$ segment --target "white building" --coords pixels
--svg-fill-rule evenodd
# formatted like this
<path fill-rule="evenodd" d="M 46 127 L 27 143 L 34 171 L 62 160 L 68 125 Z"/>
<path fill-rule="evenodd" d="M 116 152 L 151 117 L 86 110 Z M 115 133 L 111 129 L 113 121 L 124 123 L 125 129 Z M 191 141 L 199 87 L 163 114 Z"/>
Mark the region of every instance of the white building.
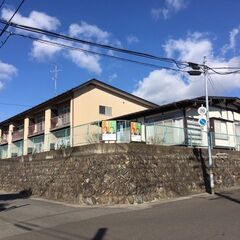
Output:
<path fill-rule="evenodd" d="M 199 146 L 203 147 L 207 146 L 207 126 L 201 127 L 198 122 L 200 116 L 197 111 L 199 107 L 205 104 L 205 97 L 197 97 L 199 98 L 189 99 L 160 106 L 155 108 L 134 113 L 119 117 L 118 119 L 122 119 L 140 122 L 143 124 L 142 133 L 142 140 L 151 144 L 176 145 Z M 211 96 L 209 99 L 210 110 L 209 110 L 211 134 L 212 138 L 212 146 L 215 148 L 226 148 L 240 150 L 240 99 L 233 97 L 217 97 Z"/>

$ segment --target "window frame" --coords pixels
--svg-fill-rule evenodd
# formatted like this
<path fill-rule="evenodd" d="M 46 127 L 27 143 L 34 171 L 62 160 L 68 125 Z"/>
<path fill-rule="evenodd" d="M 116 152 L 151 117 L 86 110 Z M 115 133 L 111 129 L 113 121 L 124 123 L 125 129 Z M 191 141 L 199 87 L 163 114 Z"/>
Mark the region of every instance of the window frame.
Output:
<path fill-rule="evenodd" d="M 109 106 L 99 105 L 99 114 L 107 116 L 112 116 L 112 107 Z"/>
<path fill-rule="evenodd" d="M 228 130 L 227 121 L 225 121 L 221 119 L 214 119 L 214 131 L 215 139 L 219 140 L 223 140 L 227 141 L 229 139 L 228 134 Z M 220 132 L 217 132 L 216 129 L 217 127 L 218 129 L 217 124 L 218 123 L 220 123 Z M 224 123 L 225 127 L 224 128 L 222 127 Z M 227 132 L 223 132 L 224 129 Z"/>

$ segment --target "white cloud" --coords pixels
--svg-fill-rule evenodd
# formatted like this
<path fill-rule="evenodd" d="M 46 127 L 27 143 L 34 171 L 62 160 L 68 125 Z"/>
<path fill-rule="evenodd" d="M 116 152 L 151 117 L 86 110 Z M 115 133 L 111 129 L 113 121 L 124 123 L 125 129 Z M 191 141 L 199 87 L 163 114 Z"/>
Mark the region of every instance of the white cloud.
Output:
<path fill-rule="evenodd" d="M 108 81 L 111 82 L 113 82 L 116 78 L 117 80 L 118 75 L 115 73 L 111 74 L 108 78 Z"/>
<path fill-rule="evenodd" d="M 133 94 L 157 103 L 162 104 L 188 98 L 204 95 L 204 82 L 202 76 L 192 77 L 180 73 L 167 70 L 157 70 L 150 72 L 150 74 L 139 82 L 136 88 L 133 92 Z M 213 48 L 213 44 L 210 39 L 199 33 L 195 33 L 187 36 L 185 39 L 181 39 L 175 40 L 170 38 L 164 46 L 164 49 L 168 57 L 172 57 L 181 61 L 190 61 L 200 63 L 204 56 L 206 56 L 208 60 L 207 65 L 217 67 L 240 66 L 240 56 L 227 59 L 220 57 L 214 55 Z M 210 74 L 214 85 L 209 87 L 209 95 L 226 95 L 235 90 L 240 90 L 240 79 L 238 74 L 224 75 Z"/>
<path fill-rule="evenodd" d="M 3 88 L 4 84 L 4 83 L 6 80 L 10 80 L 12 78 L 17 75 L 17 68 L 14 66 L 10 64 L 5 63 L 0 60 L 0 89 Z"/>
<path fill-rule="evenodd" d="M 39 42 L 34 42 L 31 54 L 33 57 L 39 60 L 43 60 L 46 58 L 50 58 L 58 53 L 62 53 L 63 56 L 69 59 L 78 66 L 96 74 L 101 74 L 102 68 L 100 62 L 101 58 L 97 55 L 95 55 L 83 51 L 71 50 L 64 49 L 54 46 L 47 45 Z M 69 34 L 74 37 L 78 37 L 86 40 L 95 41 L 106 44 L 112 42 L 118 46 L 122 43 L 116 39 L 111 39 L 111 34 L 107 32 L 102 30 L 95 25 L 91 25 L 87 23 L 82 21 L 81 24 L 71 24 L 69 27 Z M 84 50 L 91 51 L 97 50 L 91 46 L 78 43 L 79 44 L 75 43 L 57 39 L 50 39 L 45 37 L 44 40 L 48 40 L 67 45 L 73 47 L 78 47 Z M 99 49 L 96 51 L 101 52 Z"/>
<path fill-rule="evenodd" d="M 186 1 L 184 0 L 166 0 L 166 5 L 170 8 L 171 8 L 175 11 L 177 12 L 186 7 Z"/>
<path fill-rule="evenodd" d="M 161 70 L 155 70 L 151 72 L 150 72 L 149 76 L 145 77 L 143 80 L 139 81 L 137 88 L 133 93 L 133 94 L 147 99 L 154 102 L 159 103 L 163 103 L 175 101 L 177 99 L 181 99 L 182 96 L 186 95 L 187 87 L 188 89 L 187 84 L 182 81 L 181 76 L 175 73 L 163 69 Z"/>
<path fill-rule="evenodd" d="M 32 11 L 27 18 L 18 13 L 15 15 L 12 21 L 20 24 L 29 26 L 34 27 L 40 28 L 48 30 L 56 30 L 60 25 L 60 21 L 55 17 L 50 16 L 42 12 L 34 11 Z M 13 10 L 7 8 L 3 8 L 1 12 L 1 16 L 3 19 L 8 20 L 10 19 L 14 12 Z"/>
<path fill-rule="evenodd" d="M 69 26 L 69 35 L 73 37 L 78 37 L 85 40 L 92 41 L 103 44 L 109 44 L 114 46 L 121 47 L 122 46 L 121 42 L 117 39 L 114 38 L 111 33 L 104 30 L 95 25 L 92 25 L 86 22 L 82 21 L 81 20 L 80 24 L 74 23 Z"/>
<path fill-rule="evenodd" d="M 74 37 L 81 37 L 87 39 L 93 39 L 97 41 L 98 42 L 104 43 L 108 43 L 109 42 L 109 38 L 111 34 L 101 29 L 95 25 L 92 25 L 87 23 L 83 21 L 82 20 L 80 24 L 78 24 L 74 23 L 69 26 L 69 34 Z"/>
<path fill-rule="evenodd" d="M 161 17 L 165 18 L 163 19 L 168 19 L 169 14 L 169 10 L 165 8 L 155 8 L 151 9 L 151 15 L 154 20 L 157 20 Z"/>
<path fill-rule="evenodd" d="M 132 35 L 131 35 L 127 36 L 126 40 L 127 38 L 127 43 L 130 44 L 138 43 L 139 41 L 139 40 L 136 36 Z"/>
<path fill-rule="evenodd" d="M 94 73 L 99 74 L 102 72 L 99 56 L 84 52 L 66 49 L 41 42 L 37 41 L 33 41 L 32 48 L 30 54 L 34 59 L 41 61 L 47 60 L 53 57 L 58 54 L 69 59 L 75 64 L 80 67 Z M 99 28 L 98 26 L 89 24 L 87 22 L 81 21 L 80 24 L 73 23 L 69 27 L 68 33 L 72 36 L 105 44 L 111 43 L 117 46 L 121 46 L 121 42 L 118 40 L 113 38 L 112 34 Z M 21 24 L 44 29 L 52 31 L 56 31 L 61 24 L 59 20 L 55 17 L 50 16 L 42 12 L 32 11 L 28 17 L 23 16 L 19 13 L 16 14 L 13 21 Z M 94 48 L 83 44 L 78 44 L 71 42 L 55 38 L 50 38 L 42 35 L 41 39 L 67 45 L 71 47 L 79 47 L 86 50 L 94 50 Z M 1 12 L 1 17 L 6 20 L 9 20 L 13 13 L 11 9 L 4 8 Z M 27 33 L 25 30 L 25 34 Z"/>
<path fill-rule="evenodd" d="M 186 8 L 187 4 L 185 0 L 165 0 L 165 4 L 164 7 L 159 8 L 155 8 L 151 9 L 151 15 L 153 18 L 153 19 L 157 20 L 162 17 L 166 20 L 166 19 L 170 18 L 170 16 L 174 13 L 176 13 L 185 8 Z"/>
<path fill-rule="evenodd" d="M 83 52 L 73 50 L 69 50 L 71 51 L 68 51 L 68 55 L 71 60 L 77 65 L 88 70 L 88 71 L 93 72 L 97 74 L 101 74 L 102 70 L 102 69 L 100 65 L 100 57 L 96 55 L 90 55 Z"/>
<path fill-rule="evenodd" d="M 56 54 L 62 54 L 63 57 L 65 57 L 70 60 L 79 67 L 80 67 L 94 73 L 99 74 L 103 71 L 102 70 L 100 63 L 100 58 L 98 55 L 88 54 L 87 52 L 62 48 L 57 46 L 54 46 L 40 42 L 36 41 L 33 42 L 33 47 L 31 51 L 31 56 L 36 59 L 40 61 L 44 61 L 44 60 L 53 58 Z M 47 37 L 43 37 L 42 39 L 44 40 L 51 41 L 61 44 L 67 45 L 71 47 L 75 47 L 76 45 L 60 39 L 51 39 Z M 88 46 L 82 44 L 78 44 L 78 46 L 82 49 L 87 51 L 93 49 Z"/>
<path fill-rule="evenodd" d="M 227 51 L 232 50 L 233 50 L 234 54 L 236 53 L 236 39 L 240 32 L 240 27 L 239 27 L 232 29 L 229 34 L 229 43 L 223 46 L 222 51 L 222 52 L 224 55 Z"/>
<path fill-rule="evenodd" d="M 57 53 L 61 52 L 62 50 L 63 49 L 59 47 L 41 43 L 42 42 L 34 41 L 33 42 L 33 46 L 31 50 L 31 56 L 36 59 L 42 61 L 46 59 L 44 58 L 51 58 Z M 44 35 L 41 39 L 49 41 L 51 41 L 53 40 L 45 36 Z M 53 39 L 55 43 L 56 42 L 61 43 L 59 40 L 55 39 Z"/>
<path fill-rule="evenodd" d="M 165 18 L 163 19 L 168 19 L 169 15 L 169 10 L 166 8 L 153 8 L 155 9 L 151 9 L 151 15 L 154 20 L 157 20 L 161 17 Z"/>
<path fill-rule="evenodd" d="M 178 39 L 176 40 L 172 39 L 168 40 L 166 44 L 163 46 L 168 58 L 169 57 L 172 58 L 176 58 L 183 61 L 185 60 L 199 63 L 200 59 L 202 61 L 204 56 L 208 56 L 208 58 L 212 58 L 213 56 L 213 48 L 212 43 L 209 39 L 204 36 L 206 35 L 196 32 L 188 35 L 187 38 L 183 39 Z"/>

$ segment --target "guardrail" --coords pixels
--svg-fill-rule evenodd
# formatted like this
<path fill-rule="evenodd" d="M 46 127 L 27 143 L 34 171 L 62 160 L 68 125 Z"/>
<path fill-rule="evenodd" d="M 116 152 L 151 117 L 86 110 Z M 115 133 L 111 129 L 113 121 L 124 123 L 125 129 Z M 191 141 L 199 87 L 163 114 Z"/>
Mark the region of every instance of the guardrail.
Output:
<path fill-rule="evenodd" d="M 0 152 L 1 158 L 20 156 L 23 154 L 32 154 L 40 152 L 75 146 L 85 145 L 94 143 L 105 142 L 102 138 L 102 122 L 95 122 L 82 125 L 72 128 L 69 127 L 51 132 L 43 136 L 36 141 L 31 138 L 27 140 L 14 143 L 10 145 L 4 145 L 0 146 Z M 175 145 L 191 147 L 207 147 L 207 132 L 200 130 L 189 129 L 173 126 L 157 124 L 143 124 L 141 131 L 141 140 L 147 144 L 164 145 L 169 145 L 167 146 Z M 226 148 L 240 151 L 240 136 L 229 134 L 216 133 L 212 132 L 210 134 L 212 147 L 219 148 Z M 131 143 L 131 134 L 130 121 L 125 121 L 121 120 L 117 122 L 116 137 L 116 141 L 109 141 L 107 142 L 126 143 Z"/>

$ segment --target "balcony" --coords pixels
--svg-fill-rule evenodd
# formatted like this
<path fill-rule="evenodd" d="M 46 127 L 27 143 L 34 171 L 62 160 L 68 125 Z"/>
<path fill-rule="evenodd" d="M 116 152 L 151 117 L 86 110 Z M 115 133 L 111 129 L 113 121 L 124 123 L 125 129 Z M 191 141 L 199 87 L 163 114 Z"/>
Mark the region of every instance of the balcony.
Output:
<path fill-rule="evenodd" d="M 0 138 L 0 145 L 7 144 L 8 142 L 8 133 L 3 133 L 1 137 Z"/>
<path fill-rule="evenodd" d="M 24 136 L 24 132 L 22 128 L 21 130 L 17 130 L 13 131 L 12 136 L 12 141 L 14 142 L 15 141 L 22 140 Z"/>
<path fill-rule="evenodd" d="M 44 133 L 44 126 L 45 126 L 44 122 L 39 123 L 35 124 L 29 126 L 28 137 L 29 137 L 42 134 Z"/>
<path fill-rule="evenodd" d="M 52 117 L 51 120 L 51 130 L 56 129 L 57 129 L 69 126 L 70 124 L 70 113 L 68 112 L 69 113 L 62 114 L 55 117 Z"/>

